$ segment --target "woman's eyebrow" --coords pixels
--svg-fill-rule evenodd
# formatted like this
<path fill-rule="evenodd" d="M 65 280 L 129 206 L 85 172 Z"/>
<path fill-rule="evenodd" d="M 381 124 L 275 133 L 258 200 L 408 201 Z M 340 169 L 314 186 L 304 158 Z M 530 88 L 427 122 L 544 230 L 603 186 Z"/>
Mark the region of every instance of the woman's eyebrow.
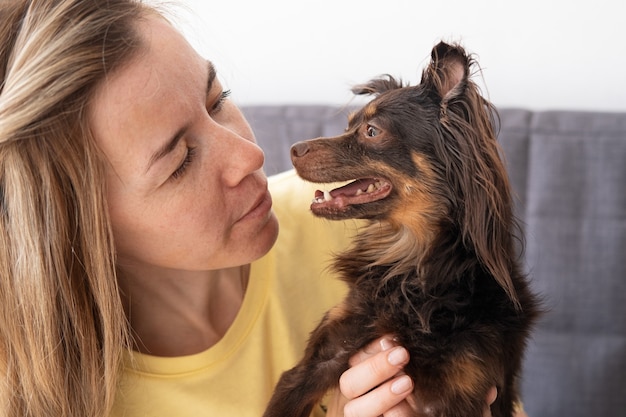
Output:
<path fill-rule="evenodd" d="M 188 126 L 184 126 L 184 127 L 178 130 L 172 138 L 155 152 L 151 157 L 146 168 L 145 172 L 147 173 L 154 164 L 159 160 L 163 158 L 169 154 L 174 150 L 181 139 L 184 135 L 188 128 Z"/>
<path fill-rule="evenodd" d="M 163 158 L 173 151 L 187 130 L 189 126 L 184 126 L 175 133 L 173 137 L 169 140 L 152 155 L 147 165 L 145 172 L 148 172 L 153 165 L 159 160 Z M 210 61 L 207 61 L 207 67 L 208 71 L 206 91 L 207 96 L 212 89 L 217 73 L 214 66 Z"/>
<path fill-rule="evenodd" d="M 207 61 L 208 71 L 207 84 L 206 91 L 207 97 L 211 90 L 217 74 L 217 72 L 213 64 L 209 61 Z"/>

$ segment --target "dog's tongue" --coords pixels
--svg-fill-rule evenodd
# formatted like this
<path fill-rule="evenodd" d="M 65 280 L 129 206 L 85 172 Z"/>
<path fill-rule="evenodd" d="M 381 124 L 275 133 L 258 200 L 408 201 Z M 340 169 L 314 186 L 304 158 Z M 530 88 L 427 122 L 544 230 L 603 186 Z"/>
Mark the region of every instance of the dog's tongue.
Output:
<path fill-rule="evenodd" d="M 317 190 L 313 202 L 313 206 L 332 206 L 341 208 L 351 204 L 362 204 L 378 200 L 387 196 L 391 190 L 391 186 L 386 180 L 371 178 L 359 179 L 341 187 L 334 189 L 330 192 L 326 191 Z"/>
<path fill-rule="evenodd" d="M 332 197 L 338 196 L 342 194 L 346 196 L 353 196 L 358 194 L 360 189 L 361 192 L 367 192 L 369 187 L 375 187 L 376 179 L 370 178 L 366 178 L 364 179 L 359 179 L 352 182 L 341 187 L 335 189 L 330 192 Z M 370 188 L 369 192 L 373 191 L 373 188 Z"/>

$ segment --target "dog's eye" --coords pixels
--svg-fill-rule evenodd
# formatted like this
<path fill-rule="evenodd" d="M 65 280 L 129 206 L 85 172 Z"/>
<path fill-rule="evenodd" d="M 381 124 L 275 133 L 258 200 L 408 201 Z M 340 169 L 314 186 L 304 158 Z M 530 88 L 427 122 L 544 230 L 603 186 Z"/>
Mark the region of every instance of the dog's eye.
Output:
<path fill-rule="evenodd" d="M 379 129 L 373 126 L 369 125 L 367 127 L 366 133 L 368 137 L 375 137 L 379 135 L 380 131 Z"/>

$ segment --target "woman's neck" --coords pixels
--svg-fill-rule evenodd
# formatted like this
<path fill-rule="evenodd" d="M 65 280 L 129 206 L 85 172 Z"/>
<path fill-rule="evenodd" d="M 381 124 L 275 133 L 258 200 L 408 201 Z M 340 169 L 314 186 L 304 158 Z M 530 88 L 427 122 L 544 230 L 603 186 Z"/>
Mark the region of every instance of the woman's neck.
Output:
<path fill-rule="evenodd" d="M 201 352 L 216 344 L 221 339 L 232 324 L 241 307 L 247 286 L 249 271 L 249 265 L 213 271 L 196 272 L 129 268 L 125 268 L 119 274 L 120 288 L 134 339 L 134 349 L 140 352 L 158 356 L 183 356 Z"/>

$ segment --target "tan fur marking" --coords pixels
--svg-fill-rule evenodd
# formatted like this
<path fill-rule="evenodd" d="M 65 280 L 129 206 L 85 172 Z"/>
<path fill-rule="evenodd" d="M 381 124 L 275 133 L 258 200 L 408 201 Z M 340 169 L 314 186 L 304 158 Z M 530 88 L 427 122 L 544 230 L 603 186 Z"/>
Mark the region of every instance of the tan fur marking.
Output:
<path fill-rule="evenodd" d="M 483 370 L 479 364 L 479 359 L 468 354 L 464 354 L 453 361 L 449 369 L 450 374 L 448 379 L 455 388 L 455 391 L 459 392 L 467 396 L 475 395 L 476 392 L 480 391 L 480 384 L 488 379 Z"/>
<path fill-rule="evenodd" d="M 421 417 L 439 416 L 440 411 L 446 401 L 458 401 L 459 398 L 442 397 L 442 392 L 438 387 L 441 382 L 438 378 L 442 378 L 446 383 L 448 388 L 447 393 L 456 393 L 463 397 L 475 399 L 476 393 L 489 388 L 480 386 L 486 381 L 486 376 L 479 366 L 480 360 L 464 352 L 455 358 L 450 360 L 446 368 L 442 369 L 442 373 L 433 379 L 427 377 L 417 383 L 418 388 L 414 393 L 415 400 L 418 407 L 417 414 Z"/>
<path fill-rule="evenodd" d="M 401 224 L 409 228 L 419 237 L 423 245 L 428 245 L 435 232 L 430 225 L 432 224 L 431 218 L 437 218 L 440 214 L 441 204 L 433 199 L 433 193 L 429 192 L 429 185 L 434 177 L 431 166 L 422 155 L 415 153 L 412 156 L 413 161 L 420 170 L 420 175 L 418 179 L 411 178 L 409 181 L 404 175 L 400 183 L 404 184 L 398 191 L 401 196 L 401 200 L 406 203 L 396 208 L 391 216 L 394 223 Z"/>
<path fill-rule="evenodd" d="M 421 175 L 426 177 L 429 181 L 436 177 L 435 176 L 432 171 L 432 168 L 430 164 L 423 155 L 415 152 L 412 152 L 412 159 L 415 164 L 421 171 Z"/>
<path fill-rule="evenodd" d="M 329 310 L 328 311 L 326 317 L 329 321 L 333 321 L 341 319 L 346 316 L 347 311 L 346 310 L 346 302 L 345 300 L 340 303 L 336 305 Z"/>
<path fill-rule="evenodd" d="M 373 118 L 375 115 L 377 111 L 377 108 L 375 104 L 371 102 L 364 108 L 364 110 L 363 111 L 366 118 L 367 119 Z"/>
<path fill-rule="evenodd" d="M 391 181 L 400 197 L 395 200 L 395 207 L 391 209 L 386 222 L 374 222 L 361 231 L 359 238 L 368 242 L 367 246 L 369 250 L 361 255 L 367 258 L 374 265 L 395 264 L 392 272 L 401 275 L 415 269 L 424 255 L 436 233 L 432 227 L 433 219 L 440 217 L 441 205 L 433 199 L 433 193 L 428 191 L 433 177 L 432 170 L 424 157 L 416 154 L 414 159 L 421 172 L 418 178 L 409 178 L 405 173 L 392 170 L 388 165 L 381 162 L 369 161 L 368 164 L 373 172 L 377 172 Z"/>

